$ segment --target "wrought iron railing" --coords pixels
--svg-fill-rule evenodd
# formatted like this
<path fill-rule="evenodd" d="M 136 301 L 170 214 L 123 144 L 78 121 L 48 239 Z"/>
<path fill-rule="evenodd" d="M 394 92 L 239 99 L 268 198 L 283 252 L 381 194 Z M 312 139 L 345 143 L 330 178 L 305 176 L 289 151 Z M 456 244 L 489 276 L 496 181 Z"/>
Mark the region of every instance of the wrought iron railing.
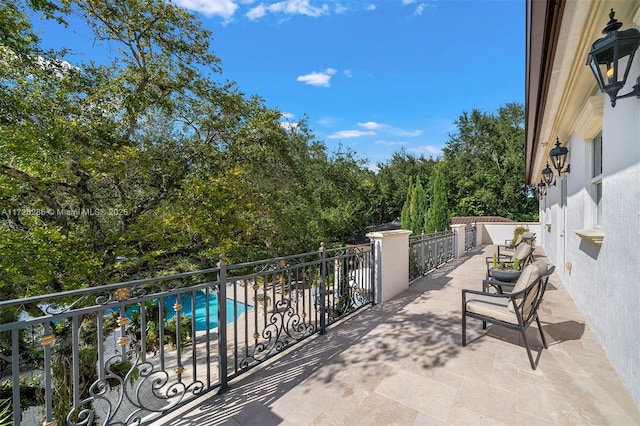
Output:
<path fill-rule="evenodd" d="M 465 229 L 465 244 L 464 251 L 467 252 L 471 250 L 476 244 L 476 235 L 477 229 L 476 225 L 471 225 L 473 226 L 467 226 Z"/>
<path fill-rule="evenodd" d="M 0 377 L 0 399 L 8 399 L 13 407 L 13 424 L 60 424 L 83 425 L 102 424 L 117 425 L 149 423 L 169 410 L 213 389 L 226 387 L 228 381 L 315 333 L 324 333 L 328 325 L 374 302 L 373 269 L 374 261 L 371 246 L 367 244 L 347 248 L 321 249 L 317 252 L 228 266 L 223 258 L 217 267 L 212 269 L 15 300 L 0 302 L 3 322 L 0 326 Z"/>
<path fill-rule="evenodd" d="M 411 280 L 424 275 L 430 271 L 454 259 L 454 231 L 444 231 L 427 235 L 423 234 L 422 235 L 409 237 L 409 279 Z"/>

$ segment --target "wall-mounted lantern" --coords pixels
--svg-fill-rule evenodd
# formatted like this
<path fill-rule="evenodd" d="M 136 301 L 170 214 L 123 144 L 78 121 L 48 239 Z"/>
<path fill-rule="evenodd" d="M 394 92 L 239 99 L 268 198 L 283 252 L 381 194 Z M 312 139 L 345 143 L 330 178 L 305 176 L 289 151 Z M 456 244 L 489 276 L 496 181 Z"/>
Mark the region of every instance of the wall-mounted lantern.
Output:
<path fill-rule="evenodd" d="M 620 96 L 616 95 L 625 85 L 635 53 L 640 45 L 640 31 L 634 28 L 618 31 L 624 25 L 613 17 L 615 13 L 611 8 L 610 20 L 602 31 L 606 36 L 594 42 L 589 52 L 587 64 L 591 69 L 597 81 L 600 90 L 610 96 L 612 108 L 616 106 L 616 100 L 633 96 L 640 98 L 640 75 L 632 92 Z"/>
<path fill-rule="evenodd" d="M 541 199 L 543 199 L 544 196 L 546 196 L 547 190 L 547 186 L 541 179 L 539 183 L 537 185 L 539 197 Z"/>
<path fill-rule="evenodd" d="M 563 172 L 570 173 L 570 165 L 566 164 L 567 156 L 569 150 L 565 147 L 560 145 L 559 139 L 558 137 L 555 146 L 549 153 L 550 158 L 552 163 L 554 167 L 557 171 L 560 178 Z"/>
<path fill-rule="evenodd" d="M 555 183 L 554 174 L 547 161 L 546 168 L 542 170 L 542 181 L 548 186 L 555 186 Z"/>

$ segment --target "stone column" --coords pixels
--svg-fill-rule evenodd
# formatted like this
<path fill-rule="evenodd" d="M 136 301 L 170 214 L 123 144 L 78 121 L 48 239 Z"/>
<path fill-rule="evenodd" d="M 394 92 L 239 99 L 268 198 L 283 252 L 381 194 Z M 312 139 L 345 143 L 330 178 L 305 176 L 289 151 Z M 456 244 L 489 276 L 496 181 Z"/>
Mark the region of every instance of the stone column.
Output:
<path fill-rule="evenodd" d="M 365 235 L 372 240 L 374 244 L 373 246 L 375 263 L 374 268 L 375 303 L 383 303 L 405 290 L 409 288 L 409 236 L 412 231 L 402 230 L 394 230 L 369 233 Z"/>
<path fill-rule="evenodd" d="M 456 224 L 451 226 L 452 231 L 453 229 L 454 235 L 454 255 L 456 259 L 464 255 L 465 251 L 465 231 L 466 225 L 462 224 Z"/>

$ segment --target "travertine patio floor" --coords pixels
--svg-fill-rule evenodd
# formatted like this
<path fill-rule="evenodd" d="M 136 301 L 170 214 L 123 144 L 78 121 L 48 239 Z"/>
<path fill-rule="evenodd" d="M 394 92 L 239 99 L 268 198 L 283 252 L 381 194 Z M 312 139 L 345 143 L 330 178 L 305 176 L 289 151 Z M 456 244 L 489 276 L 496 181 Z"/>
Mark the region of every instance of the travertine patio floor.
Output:
<path fill-rule="evenodd" d="M 211 393 L 164 417 L 158 424 L 175 426 L 192 425 L 308 425 L 312 424 L 399 425 L 448 424 L 456 425 L 515 424 L 557 424 L 640 425 L 640 412 L 616 373 L 593 332 L 555 274 L 551 278 L 540 313 L 549 348 L 543 351 L 536 325 L 530 327 L 528 336 L 539 362 L 537 370 L 532 370 L 517 333 L 495 327 L 484 334 L 479 321 L 468 320 L 469 345 L 461 347 L 461 288 L 480 288 L 485 272 L 485 257 L 494 252 L 492 246 L 476 250 L 412 284 L 409 289 L 391 301 L 371 308 L 329 329 L 326 335 L 313 338 L 230 384 L 230 389 L 222 395 Z"/>

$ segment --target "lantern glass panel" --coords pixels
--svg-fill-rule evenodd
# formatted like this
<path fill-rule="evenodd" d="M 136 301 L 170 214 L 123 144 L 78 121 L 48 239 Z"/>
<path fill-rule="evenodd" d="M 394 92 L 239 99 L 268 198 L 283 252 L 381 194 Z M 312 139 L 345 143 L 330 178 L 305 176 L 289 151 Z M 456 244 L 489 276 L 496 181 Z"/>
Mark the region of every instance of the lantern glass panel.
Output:
<path fill-rule="evenodd" d="M 627 79 L 632 63 L 632 61 L 635 51 L 632 52 L 620 57 L 618 61 L 618 82 L 623 84 Z M 621 45 L 621 51 L 623 50 Z"/>
<path fill-rule="evenodd" d="M 564 168 L 566 161 L 566 154 L 562 154 L 560 155 L 551 157 L 551 160 L 555 169 L 559 171 L 557 172 L 562 172 Z"/>
<path fill-rule="evenodd" d="M 542 172 L 542 176 L 544 181 L 547 185 L 550 185 L 552 183 L 553 179 L 553 173 L 551 169 L 547 166 Z"/>

